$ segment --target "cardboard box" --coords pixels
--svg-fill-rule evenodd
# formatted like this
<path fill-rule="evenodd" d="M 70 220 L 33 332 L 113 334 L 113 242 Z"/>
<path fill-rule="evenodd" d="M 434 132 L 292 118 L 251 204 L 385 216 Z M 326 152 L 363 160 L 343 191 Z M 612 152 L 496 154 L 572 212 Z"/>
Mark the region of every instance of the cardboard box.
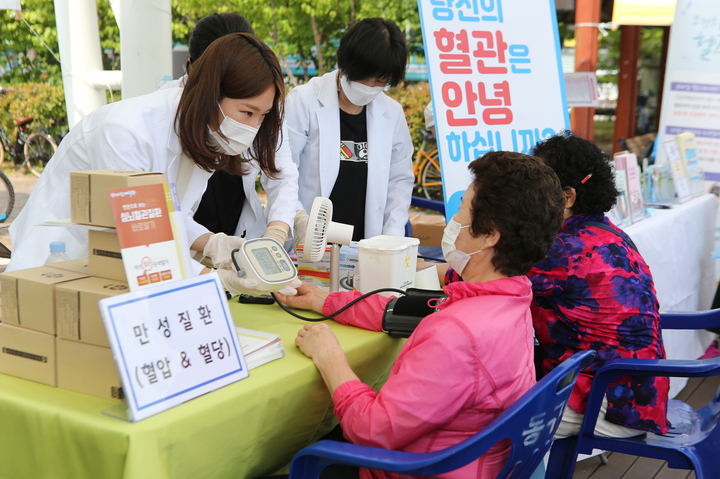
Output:
<path fill-rule="evenodd" d="M 2 302 L 2 312 L 3 322 L 54 335 L 56 334 L 55 315 L 55 287 L 59 284 L 87 277 L 87 275 L 43 266 L 41 267 L 2 273 L 0 277 Z"/>
<path fill-rule="evenodd" d="M 0 373 L 6 374 L 43 383 L 52 386 L 57 386 L 56 367 L 56 355 L 55 336 L 3 323 L 0 323 Z"/>
<path fill-rule="evenodd" d="M 97 302 L 105 298 L 129 292 L 128 283 L 107 279 L 90 277 L 58 285 L 56 289 L 56 328 L 58 337 L 106 347 L 110 346 Z"/>
<path fill-rule="evenodd" d="M 112 170 L 92 170 L 88 171 L 78 171 L 70 173 L 71 189 L 71 221 L 75 223 L 107 227 L 114 227 L 115 223 L 110 204 L 107 190 L 111 189 L 162 183 L 166 183 L 166 177 L 164 173 L 134 171 Z"/>
<path fill-rule="evenodd" d="M 89 230 L 89 237 L 88 250 L 89 256 L 89 275 L 97 277 L 111 279 L 122 282 L 126 282 L 127 280 L 121 254 L 117 233 L 111 232 Z"/>
<path fill-rule="evenodd" d="M 57 338 L 57 387 L 108 399 L 122 400 L 124 396 L 114 360 L 110 348 L 93 345 L 60 338 Z"/>
<path fill-rule="evenodd" d="M 446 223 L 445 217 L 441 215 L 414 214 L 409 217 L 411 224 L 413 237 L 420 239 L 420 246 L 428 246 L 437 247 L 441 246 L 443 236 Z"/>
<path fill-rule="evenodd" d="M 85 258 L 48 264 L 44 266 L 46 266 L 67 271 L 71 271 L 85 275 L 89 275 L 89 261 Z"/>
<path fill-rule="evenodd" d="M 297 253 L 298 268 L 298 278 L 319 287 L 329 288 L 330 278 L 330 246 L 326 247 L 326 251 L 320 261 L 316 262 L 310 262 L 305 260 L 303 256 L 303 245 L 299 245 Z M 359 267 L 357 243 L 353 241 L 350 246 L 342 245 L 340 251 L 339 278 L 339 291 L 346 291 L 355 289 L 354 284 L 354 277 L 359 274 Z"/>

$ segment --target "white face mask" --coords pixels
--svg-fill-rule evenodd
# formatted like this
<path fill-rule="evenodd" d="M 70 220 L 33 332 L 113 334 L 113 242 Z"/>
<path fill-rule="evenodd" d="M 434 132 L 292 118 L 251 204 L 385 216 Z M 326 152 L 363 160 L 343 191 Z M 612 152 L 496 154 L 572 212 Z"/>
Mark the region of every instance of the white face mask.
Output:
<path fill-rule="evenodd" d="M 340 81 L 343 91 L 351 103 L 357 106 L 364 106 L 368 104 L 373 100 L 384 90 L 384 86 L 371 87 L 358 82 L 349 81 L 345 75 L 341 75 Z"/>
<path fill-rule="evenodd" d="M 463 271 L 470 260 L 472 255 L 482 252 L 484 250 L 479 250 L 472 253 L 466 253 L 456 249 L 455 243 L 459 234 L 461 229 L 467 228 L 471 225 L 462 226 L 452 217 L 444 230 L 444 232 L 441 244 L 444 257 L 447 263 L 461 276 Z"/>
<path fill-rule="evenodd" d="M 209 131 L 210 137 L 221 150 L 228 155 L 235 156 L 241 154 L 251 146 L 258 131 L 258 129 L 252 127 L 241 123 L 225 115 L 219 104 L 218 105 L 224 118 L 218 129 L 228 139 L 226 140 L 220 135 L 218 131 Z"/>

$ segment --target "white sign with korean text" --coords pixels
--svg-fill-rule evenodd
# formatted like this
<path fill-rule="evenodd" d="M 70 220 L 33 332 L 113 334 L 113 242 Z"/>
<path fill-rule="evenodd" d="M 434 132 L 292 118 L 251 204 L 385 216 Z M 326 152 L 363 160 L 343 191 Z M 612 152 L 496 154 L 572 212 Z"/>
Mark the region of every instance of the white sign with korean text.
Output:
<path fill-rule="evenodd" d="M 234 382 L 248 377 L 248 371 L 224 291 L 216 272 L 101 300 L 99 304 L 105 327 L 127 400 L 129 419 L 136 422 Z"/>
<path fill-rule="evenodd" d="M 447 218 L 452 217 L 458 210 L 461 197 L 471 180 L 467 167 L 469 162 L 489 152 L 502 150 L 530 153 L 534 144 L 570 126 L 560 55 L 560 47 L 554 1 L 547 0 L 418 0 L 434 108 Z"/>

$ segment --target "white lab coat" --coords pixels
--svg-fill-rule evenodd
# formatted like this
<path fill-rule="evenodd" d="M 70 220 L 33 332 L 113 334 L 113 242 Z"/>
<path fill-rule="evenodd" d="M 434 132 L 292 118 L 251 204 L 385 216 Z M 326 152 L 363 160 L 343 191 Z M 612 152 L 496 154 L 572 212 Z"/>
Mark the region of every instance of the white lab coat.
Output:
<path fill-rule="evenodd" d="M 64 241 L 69 259 L 88 257 L 87 232 L 81 228 L 37 226 L 46 221 L 70 218 L 70 171 L 111 169 L 164 172 L 169 182 L 176 182 L 182 151 L 179 139 L 173 125 L 182 90 L 178 88 L 170 88 L 104 106 L 87 115 L 63 140 L 38 181 L 26 205 L 9 229 L 13 247 L 12 258 L 7 271 L 41 266 L 49 254 L 49 242 Z M 292 225 L 297 203 L 297 170 L 288 157 L 284 162 L 276 162 L 282 173 L 268 193 L 268 200 L 275 203 L 268 217 Z M 246 200 L 238 226 L 238 231 L 247 231 L 246 237 L 262 236 L 266 223 L 255 187 L 259 166 L 253 161 L 253 169 L 243 178 Z M 194 221 L 192 217 L 204 192 L 211 173 L 194 165 L 180 209 L 186 213 L 185 222 L 189 245 L 208 230 Z M 190 268 L 197 275 L 203 267 L 194 261 Z"/>
<path fill-rule="evenodd" d="M 414 149 L 402 106 L 381 92 L 367 107 L 368 149 L 368 172 L 365 211 L 365 238 L 382 234 L 404 236 L 414 181 L 412 158 Z M 336 70 L 291 90 L 286 98 L 285 114 L 293 160 L 299 167 L 299 200 L 308 213 L 316 196 L 330 197 L 340 168 L 340 120 Z"/>

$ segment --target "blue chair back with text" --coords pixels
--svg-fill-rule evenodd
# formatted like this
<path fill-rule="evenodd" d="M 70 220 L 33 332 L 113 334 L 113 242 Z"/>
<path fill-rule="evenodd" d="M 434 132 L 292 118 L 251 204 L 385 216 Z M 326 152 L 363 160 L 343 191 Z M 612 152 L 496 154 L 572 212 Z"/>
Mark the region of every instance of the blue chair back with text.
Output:
<path fill-rule="evenodd" d="M 595 357 L 595 351 L 584 351 L 574 355 L 553 370 L 485 428 L 466 440 L 443 450 L 426 453 L 412 453 L 388 450 L 334 441 L 321 441 L 298 452 L 293 459 L 289 479 L 311 479 L 318 478 L 322 470 L 330 464 L 342 464 L 417 476 L 433 476 L 458 469 L 479 458 L 498 442 L 504 439 L 510 439 L 512 443 L 508 460 L 498 477 L 520 479 L 530 477 L 550 447 L 579 372 L 589 365 Z"/>

